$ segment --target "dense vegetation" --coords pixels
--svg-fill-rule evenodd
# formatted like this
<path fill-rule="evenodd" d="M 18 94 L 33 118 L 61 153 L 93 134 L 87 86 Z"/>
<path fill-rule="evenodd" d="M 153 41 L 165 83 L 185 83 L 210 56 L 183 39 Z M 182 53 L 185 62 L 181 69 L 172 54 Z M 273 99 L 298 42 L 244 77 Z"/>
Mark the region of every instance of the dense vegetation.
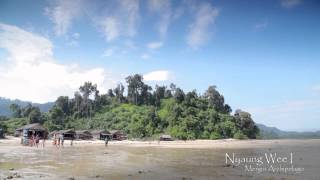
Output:
<path fill-rule="evenodd" d="M 24 107 L 14 104 L 10 106 L 12 113 L 12 119 L 5 118 L 0 121 L 3 128 L 12 133 L 15 128 L 24 124 L 38 122 L 44 124 L 50 131 L 55 130 L 71 128 L 80 129 L 119 129 L 125 131 L 131 138 L 141 138 L 154 137 L 163 133 L 170 134 L 174 137 L 180 139 L 194 139 L 245 138 L 258 138 L 259 130 L 251 118 L 250 114 L 244 111 L 238 110 L 232 115 L 231 107 L 225 103 L 224 98 L 217 90 L 215 86 L 210 86 L 203 95 L 199 95 L 195 90 L 186 93 L 181 89 L 172 83 L 170 87 L 162 86 L 155 86 L 154 91 L 152 87 L 144 83 L 141 75 L 137 74 L 126 78 L 127 86 L 125 90 L 124 85 L 120 84 L 114 89 L 109 89 L 106 94 L 100 94 L 96 85 L 89 82 L 85 82 L 74 95 L 73 99 L 63 95 L 58 97 L 53 106 L 48 113 L 42 113 L 39 108 L 35 107 L 30 104 Z"/>

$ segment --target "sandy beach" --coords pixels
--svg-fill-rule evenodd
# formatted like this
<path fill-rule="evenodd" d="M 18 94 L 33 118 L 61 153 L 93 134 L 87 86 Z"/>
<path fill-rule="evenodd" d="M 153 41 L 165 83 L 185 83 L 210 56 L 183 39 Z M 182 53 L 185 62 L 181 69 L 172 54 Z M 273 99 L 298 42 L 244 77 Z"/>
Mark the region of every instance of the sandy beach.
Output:
<path fill-rule="evenodd" d="M 316 143 L 319 143 L 320 139 L 306 139 L 302 140 L 288 139 L 266 140 L 247 140 L 225 139 L 221 139 L 219 140 L 190 140 L 184 141 L 180 140 L 170 141 L 159 141 L 155 140 L 149 141 L 134 140 L 112 141 L 108 141 L 108 146 L 115 146 L 138 147 L 147 147 L 170 148 L 181 148 L 204 149 L 210 148 L 219 149 L 231 149 L 235 148 L 239 149 L 250 148 L 268 148 L 273 146 L 277 146 L 280 144 L 285 146 L 298 145 L 305 146 L 312 145 Z M 72 142 L 74 146 L 104 146 L 105 142 L 101 140 L 76 140 Z M 4 139 L 0 139 L 0 144 L 7 145 L 11 146 L 20 145 L 21 138 L 17 137 L 9 136 Z M 53 146 L 51 139 L 45 141 L 45 147 L 49 147 Z M 71 140 L 65 140 L 64 145 L 66 147 L 71 145 Z M 41 141 L 39 147 L 42 143 Z"/>
<path fill-rule="evenodd" d="M 128 140 L 124 141 L 110 141 L 106 148 L 103 141 L 96 140 L 92 141 L 74 141 L 72 146 L 70 146 L 70 141 L 65 141 L 64 148 L 57 148 L 53 146 L 51 140 L 47 140 L 44 148 L 29 147 L 20 145 L 20 138 L 8 137 L 9 138 L 0 140 L 0 179 L 117 179 L 244 179 L 320 179 L 318 172 L 320 165 L 320 158 L 319 154 L 320 140 L 236 140 L 232 139 L 216 140 L 172 141 L 132 141 Z M 230 155 L 235 154 L 240 157 L 255 157 L 262 156 L 266 153 L 275 153 L 282 157 L 293 154 L 293 164 L 279 163 L 271 164 L 276 167 L 280 166 L 285 167 L 304 168 L 300 171 L 290 171 L 286 172 L 278 171 L 271 172 L 263 169 L 257 169 L 249 170 L 246 163 L 234 164 L 230 161 L 226 162 L 226 154 Z M 268 166 L 267 162 L 258 167 Z M 247 163 L 255 167 L 256 163 Z"/>

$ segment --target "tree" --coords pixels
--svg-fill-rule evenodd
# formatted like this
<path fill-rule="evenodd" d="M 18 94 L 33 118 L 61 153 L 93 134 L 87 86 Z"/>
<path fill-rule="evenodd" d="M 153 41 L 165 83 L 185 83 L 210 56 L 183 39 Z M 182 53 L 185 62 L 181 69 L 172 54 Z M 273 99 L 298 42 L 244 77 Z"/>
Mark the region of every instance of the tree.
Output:
<path fill-rule="evenodd" d="M 127 84 L 128 82 L 128 98 L 129 102 L 134 103 L 132 104 L 138 105 L 140 101 L 139 100 L 140 94 L 142 90 L 144 84 L 143 81 L 143 76 L 138 74 L 136 74 L 132 76 L 128 76 L 126 79 Z"/>
<path fill-rule="evenodd" d="M 215 89 L 218 87 L 214 86 L 209 86 L 209 87 L 205 93 L 204 97 L 208 100 L 210 106 L 211 106 L 216 110 L 219 112 L 224 113 L 230 113 L 231 111 L 231 110 L 230 106 L 226 104 L 225 106 L 224 101 L 224 97 Z"/>
<path fill-rule="evenodd" d="M 243 111 L 239 109 L 237 110 L 236 110 L 234 115 L 236 124 L 242 131 L 244 135 L 245 135 L 249 138 L 256 138 L 259 133 L 259 129 L 258 128 L 252 119 L 250 113 Z"/>
<path fill-rule="evenodd" d="M 92 84 L 92 82 L 85 82 L 83 86 L 80 86 L 79 90 L 82 95 L 82 99 L 81 108 L 82 112 L 84 112 L 84 114 L 87 118 L 91 118 L 91 116 L 93 105 L 92 101 L 89 99 L 91 94 L 96 94 L 97 90 L 97 86 L 96 84 Z"/>
<path fill-rule="evenodd" d="M 162 99 L 164 99 L 165 95 L 166 87 L 164 86 L 160 86 L 156 85 L 155 88 L 154 94 L 155 106 L 160 106 L 161 100 Z"/>
<path fill-rule="evenodd" d="M 70 104 L 68 96 L 61 96 L 55 101 L 55 105 L 58 107 L 62 110 L 64 114 L 69 115 L 71 113 Z"/>
<path fill-rule="evenodd" d="M 109 89 L 107 95 L 112 98 L 115 96 L 112 89 Z"/>
<path fill-rule="evenodd" d="M 41 113 L 39 107 L 32 107 L 32 108 L 29 114 L 29 123 L 42 123 L 41 118 Z"/>
<path fill-rule="evenodd" d="M 184 101 L 185 95 L 182 89 L 178 88 L 176 88 L 174 96 L 174 98 L 178 103 L 182 103 Z"/>
<path fill-rule="evenodd" d="M 125 89 L 123 85 L 121 84 L 123 83 L 119 83 L 115 89 L 114 88 L 115 96 L 115 97 L 119 103 L 121 103 L 125 101 L 124 92 Z"/>
<path fill-rule="evenodd" d="M 16 118 L 20 118 L 22 115 L 22 111 L 21 107 L 17 104 L 11 104 L 9 107 L 12 112 L 12 117 Z"/>

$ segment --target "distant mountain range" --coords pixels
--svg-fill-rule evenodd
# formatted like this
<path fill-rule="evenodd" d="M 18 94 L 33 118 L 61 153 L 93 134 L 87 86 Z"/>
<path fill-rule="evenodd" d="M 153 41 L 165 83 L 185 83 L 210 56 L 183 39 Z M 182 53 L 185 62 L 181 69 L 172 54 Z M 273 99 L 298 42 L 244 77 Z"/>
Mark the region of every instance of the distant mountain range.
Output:
<path fill-rule="evenodd" d="M 260 133 L 263 139 L 312 139 L 310 138 L 319 139 L 320 137 L 320 131 L 310 132 L 304 132 L 288 131 L 284 131 L 279 129 L 275 127 L 269 127 L 265 125 L 261 124 L 257 124 L 260 130 Z"/>
<path fill-rule="evenodd" d="M 11 112 L 9 108 L 10 105 L 14 103 L 20 105 L 22 107 L 26 106 L 29 102 L 30 103 L 34 106 L 36 106 L 40 108 L 41 112 L 48 112 L 50 109 L 54 104 L 53 102 L 43 103 L 45 104 L 33 103 L 26 101 L 17 100 L 13 100 L 9 99 L 0 97 L 0 115 L 6 116 L 10 117 L 11 116 Z"/>

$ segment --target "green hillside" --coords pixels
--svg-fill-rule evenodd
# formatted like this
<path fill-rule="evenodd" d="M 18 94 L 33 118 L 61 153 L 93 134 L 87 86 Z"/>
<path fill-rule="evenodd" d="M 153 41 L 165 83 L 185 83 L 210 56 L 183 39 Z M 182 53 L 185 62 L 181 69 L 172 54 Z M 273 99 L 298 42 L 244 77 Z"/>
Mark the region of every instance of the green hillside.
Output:
<path fill-rule="evenodd" d="M 178 139 L 208 139 L 231 138 L 258 138 L 259 130 L 252 119 L 249 113 L 237 109 L 234 114 L 231 114 L 231 107 L 224 102 L 224 98 L 217 90 L 215 86 L 210 86 L 204 94 L 198 94 L 195 90 L 186 93 L 181 89 L 172 84 L 168 87 L 162 86 L 156 86 L 153 91 L 151 87 L 144 83 L 141 75 L 137 74 L 126 78 L 127 85 L 126 89 L 121 83 L 114 89 L 110 89 L 107 94 L 100 94 L 96 86 L 90 82 L 86 82 L 75 94 L 74 98 L 69 98 L 64 96 L 58 97 L 53 107 L 46 113 L 40 113 L 39 109 L 31 106 L 27 107 L 13 106 L 12 104 L 11 109 L 16 119 L 5 120 L 2 124 L 7 127 L 9 133 L 12 133 L 15 127 L 28 123 L 41 122 L 50 130 L 55 130 L 71 128 L 80 129 L 116 129 L 123 130 L 131 138 L 145 138 L 154 137 L 164 133 L 169 134 Z"/>

